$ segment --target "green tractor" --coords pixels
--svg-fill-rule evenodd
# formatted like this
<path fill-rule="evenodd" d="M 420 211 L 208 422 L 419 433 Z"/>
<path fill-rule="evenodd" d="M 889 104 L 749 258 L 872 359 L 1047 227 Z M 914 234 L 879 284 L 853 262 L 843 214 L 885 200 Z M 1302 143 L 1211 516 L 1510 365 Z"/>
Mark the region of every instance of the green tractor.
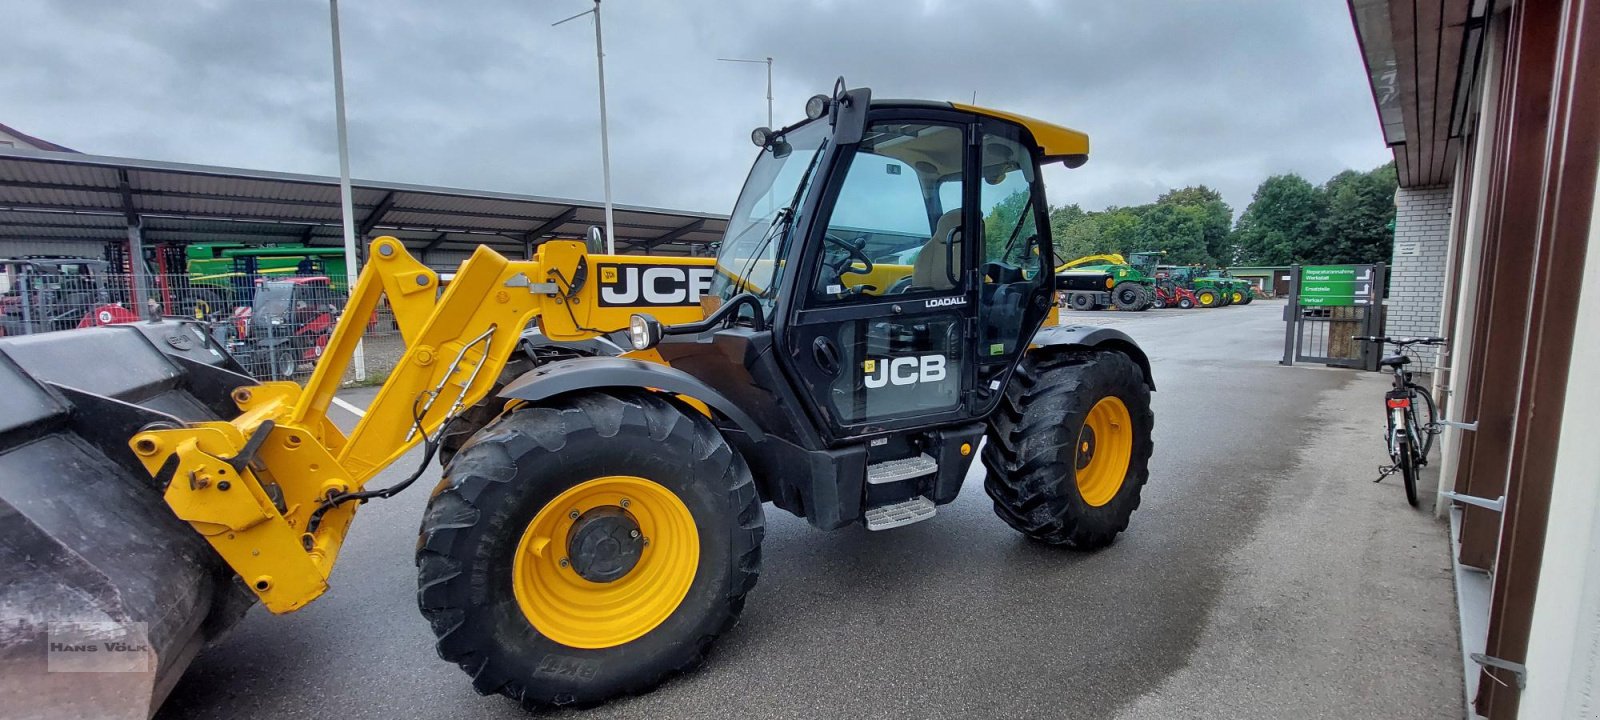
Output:
<path fill-rule="evenodd" d="M 1084 256 L 1061 264 L 1056 269 L 1057 275 L 1076 273 L 1104 273 L 1112 279 L 1112 285 L 1105 291 L 1066 291 L 1065 304 L 1073 310 L 1097 310 L 1109 306 L 1125 311 L 1143 311 L 1153 306 L 1156 295 L 1154 288 L 1155 280 L 1153 275 L 1160 252 L 1139 252 L 1125 256 L 1115 253 Z"/>
<path fill-rule="evenodd" d="M 1226 304 L 1235 304 L 1246 305 L 1252 302 L 1254 298 L 1253 286 L 1248 281 L 1234 277 L 1225 269 L 1204 271 L 1202 279 L 1213 282 L 1225 296 Z"/>
<path fill-rule="evenodd" d="M 1212 308 L 1238 304 L 1247 305 L 1255 299 L 1254 288 L 1249 281 L 1233 277 L 1227 270 L 1208 269 L 1197 266 L 1162 266 L 1156 271 L 1156 276 L 1192 291 L 1199 307 Z"/>

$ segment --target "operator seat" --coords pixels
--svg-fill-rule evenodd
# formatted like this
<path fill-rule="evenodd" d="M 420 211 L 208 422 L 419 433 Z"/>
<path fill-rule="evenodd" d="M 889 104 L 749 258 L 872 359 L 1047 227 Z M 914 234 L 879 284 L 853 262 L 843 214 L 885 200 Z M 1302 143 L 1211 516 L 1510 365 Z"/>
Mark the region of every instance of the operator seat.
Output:
<path fill-rule="evenodd" d="M 956 285 L 950 280 L 951 274 L 959 279 L 961 273 L 962 241 L 966 233 L 960 229 L 962 210 L 958 208 L 944 213 L 937 222 L 932 236 L 917 256 L 913 266 L 911 289 L 927 289 L 946 290 L 951 289 Z M 952 230 L 957 230 L 953 256 L 956 267 L 950 268 L 948 250 Z"/>

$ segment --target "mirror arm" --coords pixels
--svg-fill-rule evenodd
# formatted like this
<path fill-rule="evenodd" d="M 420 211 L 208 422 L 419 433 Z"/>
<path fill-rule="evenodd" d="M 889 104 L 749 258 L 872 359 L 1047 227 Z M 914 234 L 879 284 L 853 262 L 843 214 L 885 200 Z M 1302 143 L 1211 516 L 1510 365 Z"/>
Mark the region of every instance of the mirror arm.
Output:
<path fill-rule="evenodd" d="M 767 329 L 765 317 L 762 313 L 758 297 L 754 293 L 743 292 L 729 299 L 723 306 L 701 321 L 668 326 L 663 329 L 663 335 L 675 335 L 698 334 L 712 329 L 737 312 L 739 307 L 747 304 L 752 307 L 756 331 L 763 331 Z"/>

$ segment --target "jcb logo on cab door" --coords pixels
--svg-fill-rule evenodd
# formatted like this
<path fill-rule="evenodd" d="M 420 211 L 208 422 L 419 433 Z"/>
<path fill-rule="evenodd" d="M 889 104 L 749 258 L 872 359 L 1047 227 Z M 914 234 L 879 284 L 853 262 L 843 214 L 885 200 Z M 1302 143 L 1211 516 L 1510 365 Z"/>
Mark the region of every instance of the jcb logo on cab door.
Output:
<path fill-rule="evenodd" d="M 864 379 L 865 385 L 868 389 L 881 388 L 890 385 L 900 386 L 943 381 L 947 377 L 946 358 L 942 354 L 879 359 L 868 359 L 863 362 Z"/>
<path fill-rule="evenodd" d="M 713 267 L 663 266 L 647 266 L 603 264 L 598 267 L 600 286 L 599 305 L 604 306 L 697 306 L 702 296 L 709 292 L 715 272 Z"/>

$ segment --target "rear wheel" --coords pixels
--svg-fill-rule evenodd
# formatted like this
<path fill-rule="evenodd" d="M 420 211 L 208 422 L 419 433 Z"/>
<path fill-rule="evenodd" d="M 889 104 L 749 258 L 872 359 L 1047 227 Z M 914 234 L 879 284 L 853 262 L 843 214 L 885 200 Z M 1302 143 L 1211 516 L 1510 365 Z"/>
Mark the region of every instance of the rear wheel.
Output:
<path fill-rule="evenodd" d="M 1069 293 L 1068 302 L 1070 309 L 1077 311 L 1092 311 L 1097 307 L 1092 295 L 1085 293 L 1076 293 Z"/>
<path fill-rule="evenodd" d="M 1230 299 L 1230 304 L 1244 304 L 1244 294 L 1241 292 L 1236 290 L 1231 292 Z"/>
<path fill-rule="evenodd" d="M 1138 365 L 1124 354 L 1108 351 L 1078 351 L 1026 357 L 1018 367 L 999 409 L 991 417 L 982 458 L 987 471 L 985 484 L 998 516 L 1013 528 L 1038 541 L 1087 551 L 1109 545 L 1127 526 L 1148 476 L 1148 461 L 1152 451 L 1150 392 Z"/>
<path fill-rule="evenodd" d="M 461 447 L 428 505 L 418 541 L 419 607 L 438 637 L 437 652 L 470 674 L 479 693 L 501 693 L 527 707 L 594 704 L 622 695 L 647 691 L 671 675 L 699 664 L 712 641 L 736 622 L 758 574 L 764 525 L 760 503 L 747 465 L 704 416 L 652 393 L 578 393 L 503 414 Z"/>
<path fill-rule="evenodd" d="M 1410 440 L 1403 435 L 1396 441 L 1396 460 L 1401 472 L 1407 500 L 1412 507 L 1419 507 L 1419 498 L 1417 489 L 1418 471 L 1415 452 Z"/>
<path fill-rule="evenodd" d="M 1145 309 L 1147 301 L 1141 286 L 1130 283 L 1123 283 L 1115 288 L 1112 292 L 1113 303 L 1118 310 L 1127 311 L 1135 311 Z"/>
<path fill-rule="evenodd" d="M 1178 301 L 1177 306 L 1181 309 L 1192 309 L 1194 306 L 1194 302 L 1188 297 L 1181 297 Z"/>
<path fill-rule="evenodd" d="M 1196 299 L 1201 307 L 1206 308 L 1213 308 L 1217 306 L 1220 300 L 1220 295 L 1215 291 L 1208 289 L 1202 289 L 1195 293 Z"/>

